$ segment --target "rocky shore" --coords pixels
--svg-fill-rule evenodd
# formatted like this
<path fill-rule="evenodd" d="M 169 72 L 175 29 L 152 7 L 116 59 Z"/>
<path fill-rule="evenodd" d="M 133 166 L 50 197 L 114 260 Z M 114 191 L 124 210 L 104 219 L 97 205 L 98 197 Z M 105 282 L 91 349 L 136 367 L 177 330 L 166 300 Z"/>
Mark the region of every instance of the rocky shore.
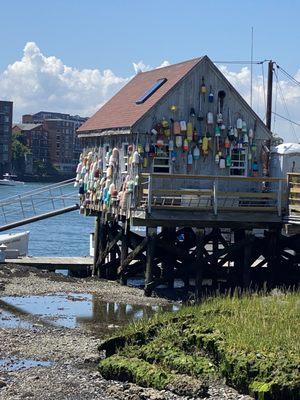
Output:
<path fill-rule="evenodd" d="M 108 399 L 143 400 L 178 400 L 188 399 L 170 392 L 144 388 L 132 384 L 106 380 L 97 372 L 97 364 L 101 356 L 97 349 L 102 333 L 90 330 L 81 325 L 71 328 L 46 323 L 42 316 L 30 314 L 18 317 L 21 323 L 9 326 L 9 319 L 16 319 L 16 315 L 8 314 L 0 302 L 0 400 L 38 399 L 75 400 L 97 400 Z M 137 288 L 121 286 L 113 282 L 71 278 L 56 274 L 39 271 L 33 268 L 4 265 L 0 265 L 0 300 L 7 296 L 47 295 L 58 293 L 72 294 L 77 293 L 86 293 L 97 295 L 101 300 L 146 306 L 157 305 L 166 306 L 171 304 L 167 299 L 157 297 L 147 298 L 143 296 L 143 291 Z M 240 395 L 234 390 L 222 383 L 216 383 L 209 388 L 207 400 L 251 399 L 247 396 Z M 29 326 L 22 326 L 22 322 L 27 323 Z"/>

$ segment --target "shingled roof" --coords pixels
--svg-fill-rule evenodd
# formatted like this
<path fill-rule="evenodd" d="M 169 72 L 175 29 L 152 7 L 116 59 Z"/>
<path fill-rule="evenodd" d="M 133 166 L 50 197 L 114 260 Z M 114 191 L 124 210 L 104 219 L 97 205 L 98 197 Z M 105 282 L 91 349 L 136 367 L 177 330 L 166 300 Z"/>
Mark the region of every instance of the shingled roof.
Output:
<path fill-rule="evenodd" d="M 148 111 L 193 68 L 203 59 L 201 58 L 196 58 L 191 60 L 145 72 L 140 72 L 114 96 L 106 103 L 86 122 L 78 129 L 78 132 L 96 131 L 110 129 L 130 128 Z M 158 80 L 165 78 L 168 80 L 158 89 L 142 104 L 136 104 L 137 99 L 141 96 Z"/>

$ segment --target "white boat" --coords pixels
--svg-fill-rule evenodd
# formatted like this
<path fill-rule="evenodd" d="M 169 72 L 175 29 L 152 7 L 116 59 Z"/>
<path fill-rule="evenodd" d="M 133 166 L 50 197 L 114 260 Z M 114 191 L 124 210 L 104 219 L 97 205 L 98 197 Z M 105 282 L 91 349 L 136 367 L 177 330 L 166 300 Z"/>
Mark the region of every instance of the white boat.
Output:
<path fill-rule="evenodd" d="M 24 232 L 16 233 L 5 234 L 1 234 L 0 237 L 0 245 L 4 243 L 7 248 L 7 250 L 18 250 L 18 252 L 20 256 L 24 256 L 28 254 L 29 232 L 30 234 L 29 230 Z"/>
<path fill-rule="evenodd" d="M 11 186 L 19 185 L 23 185 L 25 183 L 20 181 L 14 180 L 15 177 L 16 179 L 16 175 L 12 175 L 8 173 L 6 173 L 3 175 L 3 179 L 0 179 L 0 185 Z"/>

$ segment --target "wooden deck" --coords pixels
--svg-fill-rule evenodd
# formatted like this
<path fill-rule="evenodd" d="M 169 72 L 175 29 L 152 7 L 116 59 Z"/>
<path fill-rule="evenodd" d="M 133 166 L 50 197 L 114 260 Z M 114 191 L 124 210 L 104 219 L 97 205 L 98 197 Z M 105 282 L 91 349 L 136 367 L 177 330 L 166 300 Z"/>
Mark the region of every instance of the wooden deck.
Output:
<path fill-rule="evenodd" d="M 41 269 L 59 270 L 66 269 L 78 269 L 91 266 L 93 263 L 93 257 L 88 256 L 86 257 L 36 257 L 24 256 L 26 257 L 21 257 L 14 259 L 7 259 L 3 264 L 14 264 L 32 266 Z"/>

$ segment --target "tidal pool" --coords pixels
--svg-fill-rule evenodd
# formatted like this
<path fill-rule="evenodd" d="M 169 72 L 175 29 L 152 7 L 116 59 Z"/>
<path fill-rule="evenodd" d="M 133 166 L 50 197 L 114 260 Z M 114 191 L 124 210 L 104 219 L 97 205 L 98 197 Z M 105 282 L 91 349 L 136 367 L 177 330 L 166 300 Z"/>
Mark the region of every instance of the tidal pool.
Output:
<path fill-rule="evenodd" d="M 145 306 L 113 302 L 106 302 L 100 299 L 96 295 L 85 293 L 59 293 L 52 295 L 9 296 L 0 297 L 0 311 L 12 313 L 17 317 L 20 322 L 29 320 L 33 318 L 43 324 L 69 328 L 75 328 L 80 326 L 90 330 L 97 336 L 101 336 L 108 331 L 145 317 L 150 317 L 155 313 L 161 311 L 178 311 L 179 305 L 159 306 Z"/>
<path fill-rule="evenodd" d="M 39 361 L 31 359 L 19 359 L 15 357 L 10 358 L 0 359 L 0 371 L 7 372 L 19 371 L 25 369 L 41 366 L 46 367 L 50 367 L 53 363 L 49 361 Z"/>

